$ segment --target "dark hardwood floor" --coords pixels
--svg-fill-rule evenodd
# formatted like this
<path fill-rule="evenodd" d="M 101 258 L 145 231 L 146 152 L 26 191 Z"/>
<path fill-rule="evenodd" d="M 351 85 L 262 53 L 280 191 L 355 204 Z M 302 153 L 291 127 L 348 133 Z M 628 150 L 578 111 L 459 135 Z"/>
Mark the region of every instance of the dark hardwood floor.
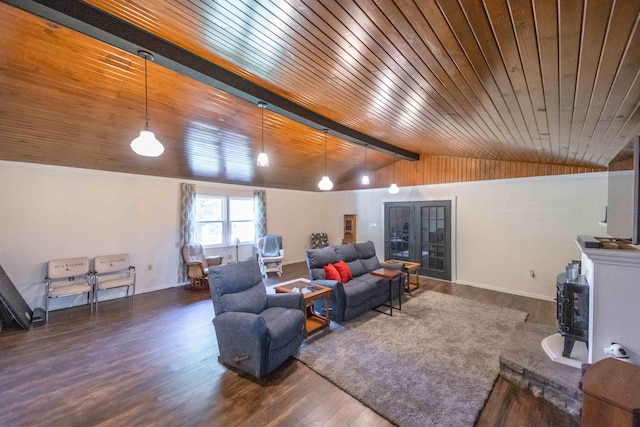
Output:
<path fill-rule="evenodd" d="M 0 336 L 0 426 L 131 425 L 180 426 L 210 425 L 214 426 L 281 426 L 298 425 L 335 426 L 389 426 L 389 422 L 300 363 L 291 359 L 262 382 L 229 370 L 218 362 L 215 335 L 212 323 L 213 307 L 207 292 L 190 292 L 178 287 L 136 296 L 135 305 L 124 299 L 102 302 L 99 314 L 90 315 L 86 306 L 52 312 L 48 324 L 25 331 L 1 331 Z M 499 379 L 478 421 L 479 426 L 572 426 L 568 418 L 544 402 Z M 531 313 L 529 320 L 541 323 L 554 321 L 552 303 L 432 280 L 424 282 L 419 292 L 435 291 L 519 309 Z M 285 266 L 283 278 L 269 277 L 267 285 L 307 275 L 306 266 L 301 263 Z"/>

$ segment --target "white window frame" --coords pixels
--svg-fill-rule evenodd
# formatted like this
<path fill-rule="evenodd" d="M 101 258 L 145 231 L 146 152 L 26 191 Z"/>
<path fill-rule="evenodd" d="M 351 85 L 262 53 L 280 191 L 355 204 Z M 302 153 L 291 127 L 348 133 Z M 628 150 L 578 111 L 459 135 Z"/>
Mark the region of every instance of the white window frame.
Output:
<path fill-rule="evenodd" d="M 241 200 L 249 200 L 253 203 L 253 196 L 233 195 L 215 194 L 201 193 L 197 193 L 195 198 L 207 198 L 222 199 L 222 219 L 218 221 L 198 221 L 198 216 L 196 211 L 196 224 L 203 223 L 222 223 L 222 244 L 203 244 L 203 248 L 211 248 L 230 247 L 236 244 L 231 240 L 232 232 L 232 224 L 239 222 L 250 222 L 255 224 L 255 216 L 250 220 L 230 220 L 230 202 L 232 199 Z M 241 241 L 238 243 L 242 244 L 253 243 L 253 238 L 252 240 Z M 199 242 L 201 236 L 197 236 Z"/>

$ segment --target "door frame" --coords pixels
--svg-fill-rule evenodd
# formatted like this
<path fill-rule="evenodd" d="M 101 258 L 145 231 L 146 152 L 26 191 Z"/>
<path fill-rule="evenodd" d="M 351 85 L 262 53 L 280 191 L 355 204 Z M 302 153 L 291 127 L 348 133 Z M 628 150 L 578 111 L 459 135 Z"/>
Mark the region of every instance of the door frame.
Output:
<path fill-rule="evenodd" d="M 457 283 L 457 196 L 451 196 L 449 197 L 433 197 L 409 198 L 402 200 L 383 198 L 381 205 L 381 217 L 383 221 L 383 226 L 381 232 L 381 240 L 383 243 L 382 247 L 384 252 L 384 236 L 385 207 L 385 203 L 412 202 L 447 201 L 451 202 L 451 253 L 451 283 Z M 440 280 L 442 279 L 432 278 L 434 280 Z"/>

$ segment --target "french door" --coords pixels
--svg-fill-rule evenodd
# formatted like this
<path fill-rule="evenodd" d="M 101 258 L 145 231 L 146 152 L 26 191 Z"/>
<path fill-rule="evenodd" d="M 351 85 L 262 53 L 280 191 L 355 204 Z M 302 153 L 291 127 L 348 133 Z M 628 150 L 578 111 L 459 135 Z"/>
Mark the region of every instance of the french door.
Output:
<path fill-rule="evenodd" d="M 421 275 L 447 280 L 451 280 L 451 200 L 439 200 L 437 201 L 402 202 L 388 202 L 384 204 L 385 216 L 385 259 L 394 259 L 421 263 L 419 271 Z"/>

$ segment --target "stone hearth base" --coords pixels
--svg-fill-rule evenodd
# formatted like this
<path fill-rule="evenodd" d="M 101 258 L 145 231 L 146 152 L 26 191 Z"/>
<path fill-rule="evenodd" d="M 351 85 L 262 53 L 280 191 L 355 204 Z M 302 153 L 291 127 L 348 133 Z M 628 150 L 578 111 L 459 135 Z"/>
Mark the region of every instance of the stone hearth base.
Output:
<path fill-rule="evenodd" d="M 542 348 L 541 340 L 558 331 L 554 326 L 523 322 L 517 326 L 511 335 L 510 341 L 500 356 L 500 373 L 503 378 L 516 385 L 531 392 L 535 396 L 545 400 L 579 422 L 582 403 L 582 391 L 578 388 L 582 375 L 580 369 L 555 362 L 550 359 Z"/>

